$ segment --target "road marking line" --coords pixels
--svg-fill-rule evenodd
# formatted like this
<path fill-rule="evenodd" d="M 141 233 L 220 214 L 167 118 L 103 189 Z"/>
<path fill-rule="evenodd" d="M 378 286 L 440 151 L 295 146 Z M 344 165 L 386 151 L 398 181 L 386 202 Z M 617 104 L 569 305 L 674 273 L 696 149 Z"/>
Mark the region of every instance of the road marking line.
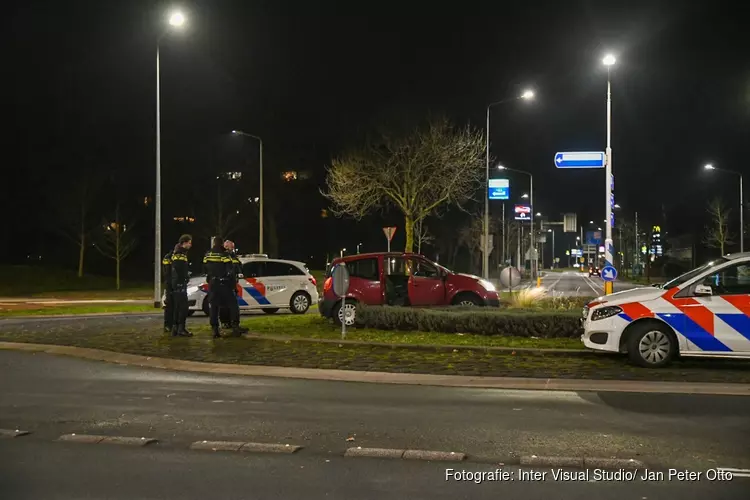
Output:
<path fill-rule="evenodd" d="M 595 286 L 594 282 L 584 275 L 581 276 L 583 280 L 595 293 L 595 294 L 600 295 L 599 289 L 598 291 L 595 287 Z M 602 289 L 603 291 L 603 286 Z"/>

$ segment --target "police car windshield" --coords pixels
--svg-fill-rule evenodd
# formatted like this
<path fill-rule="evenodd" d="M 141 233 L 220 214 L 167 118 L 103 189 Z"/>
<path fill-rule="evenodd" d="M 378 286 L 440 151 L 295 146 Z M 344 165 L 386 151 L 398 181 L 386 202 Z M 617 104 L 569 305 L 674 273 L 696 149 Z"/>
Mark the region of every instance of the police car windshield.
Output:
<path fill-rule="evenodd" d="M 717 260 L 710 262 L 700 267 L 686 273 L 664 284 L 662 288 L 665 289 L 670 289 L 679 286 L 688 281 L 696 277 L 710 268 L 719 265 L 728 261 L 725 257 Z"/>

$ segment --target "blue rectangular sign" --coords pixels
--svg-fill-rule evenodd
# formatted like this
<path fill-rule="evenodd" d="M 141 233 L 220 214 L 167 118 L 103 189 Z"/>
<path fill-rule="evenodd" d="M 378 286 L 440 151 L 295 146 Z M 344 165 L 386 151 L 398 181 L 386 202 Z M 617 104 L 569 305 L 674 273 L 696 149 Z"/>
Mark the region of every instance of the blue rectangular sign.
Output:
<path fill-rule="evenodd" d="M 591 245 L 595 245 L 597 246 L 601 244 L 602 240 L 602 235 L 601 231 L 588 231 L 586 234 L 586 244 Z"/>
<path fill-rule="evenodd" d="M 557 152 L 554 158 L 554 162 L 557 168 L 603 168 L 605 165 L 605 152 Z"/>
<path fill-rule="evenodd" d="M 488 200 L 509 200 L 510 196 L 509 189 L 509 179 L 489 179 Z"/>

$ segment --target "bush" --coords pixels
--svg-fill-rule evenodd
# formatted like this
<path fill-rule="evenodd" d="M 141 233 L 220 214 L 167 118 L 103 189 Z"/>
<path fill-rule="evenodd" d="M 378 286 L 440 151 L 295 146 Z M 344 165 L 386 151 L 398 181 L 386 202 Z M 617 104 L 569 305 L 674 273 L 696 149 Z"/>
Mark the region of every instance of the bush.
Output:
<path fill-rule="evenodd" d="M 566 297 L 561 294 L 557 294 L 553 291 L 551 297 L 544 288 L 528 288 L 512 293 L 510 298 L 510 302 L 507 307 L 516 309 L 535 310 L 540 309 L 562 311 L 572 311 L 579 312 L 587 302 L 592 299 L 589 297 Z"/>
<path fill-rule="evenodd" d="M 545 311 L 531 312 L 518 310 L 513 312 L 481 308 L 455 308 L 451 310 L 384 306 L 359 306 L 355 324 L 360 327 L 388 330 L 415 331 L 450 333 L 469 333 L 473 334 L 547 338 L 577 338 L 582 333 L 579 324 L 580 312 L 561 312 Z"/>

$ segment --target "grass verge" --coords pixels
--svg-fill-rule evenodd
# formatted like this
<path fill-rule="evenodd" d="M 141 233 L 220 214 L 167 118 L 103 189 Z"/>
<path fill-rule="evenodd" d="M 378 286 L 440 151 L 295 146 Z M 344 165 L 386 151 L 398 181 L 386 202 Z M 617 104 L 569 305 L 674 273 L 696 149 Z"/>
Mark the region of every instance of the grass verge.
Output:
<path fill-rule="evenodd" d="M 161 333 L 161 320 L 153 317 L 118 319 L 90 318 L 83 321 L 61 321 L 0 325 L 0 341 L 65 345 L 92 348 L 141 355 L 206 362 L 406 373 L 426 373 L 450 375 L 604 379 L 750 383 L 750 364 L 738 361 L 708 360 L 689 360 L 677 362 L 665 369 L 651 370 L 631 366 L 621 357 L 584 352 L 572 355 L 520 351 L 503 353 L 460 349 L 450 350 L 426 350 L 407 346 L 396 348 L 389 347 L 237 338 L 229 338 L 212 341 L 207 324 L 191 320 L 194 338 L 173 338 Z M 275 318 L 247 317 L 243 322 L 254 331 L 261 333 Z M 319 328 L 329 328 L 332 336 L 339 332 L 332 326 L 311 315 L 309 321 L 320 321 Z M 278 335 L 281 329 L 277 328 L 272 331 Z"/>
<path fill-rule="evenodd" d="M 116 303 L 114 304 L 91 304 L 69 305 L 51 305 L 23 304 L 8 306 L 0 306 L 0 317 L 37 316 L 68 315 L 79 315 L 109 313 L 137 313 L 160 312 L 151 305 L 139 304 L 128 304 Z"/>

